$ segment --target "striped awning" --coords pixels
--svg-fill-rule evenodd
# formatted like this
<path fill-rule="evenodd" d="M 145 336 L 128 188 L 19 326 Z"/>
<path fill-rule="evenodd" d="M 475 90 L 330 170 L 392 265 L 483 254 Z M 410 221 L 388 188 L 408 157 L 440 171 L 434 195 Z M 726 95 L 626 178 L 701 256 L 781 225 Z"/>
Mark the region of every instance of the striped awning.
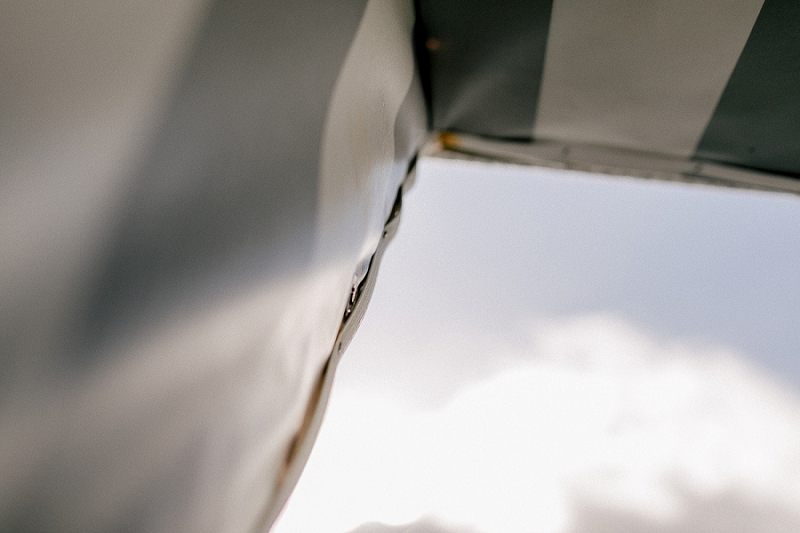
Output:
<path fill-rule="evenodd" d="M 472 0 L 374 0 L 275 2 L 260 0 L 138 0 L 134 2 L 8 0 L 0 5 L 0 413 L 0 531 L 264 531 L 278 515 L 310 451 L 338 361 L 365 311 L 384 249 L 398 225 L 403 194 L 412 181 L 416 162 L 432 130 L 443 149 L 523 163 L 800 193 L 800 3 L 786 0 L 591 0 L 476 1 Z"/>
<path fill-rule="evenodd" d="M 784 0 L 745 0 L 737 2 L 711 2 L 700 0 L 662 0 L 647 2 L 604 0 L 585 2 L 576 0 L 483 2 L 471 0 L 421 1 L 420 61 L 427 76 L 433 129 L 465 133 L 497 141 L 535 143 L 626 152 L 660 161 L 673 160 L 736 166 L 741 171 L 771 174 L 796 179 L 800 173 L 800 3 Z"/>

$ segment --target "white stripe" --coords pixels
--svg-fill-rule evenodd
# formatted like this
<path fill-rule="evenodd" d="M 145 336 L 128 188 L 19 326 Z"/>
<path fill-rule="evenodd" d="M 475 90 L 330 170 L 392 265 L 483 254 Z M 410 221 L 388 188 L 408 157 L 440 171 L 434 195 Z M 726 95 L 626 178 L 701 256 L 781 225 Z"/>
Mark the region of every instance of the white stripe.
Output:
<path fill-rule="evenodd" d="M 414 60 L 411 38 L 414 19 L 413 5 L 408 0 L 370 0 L 339 76 L 330 103 L 323 138 L 319 181 L 317 253 L 321 261 L 350 256 L 354 267 L 358 259 L 368 258 L 376 250 L 388 213 L 400 183 L 391 183 L 394 154 L 394 130 L 397 114 L 413 80 Z"/>
<path fill-rule="evenodd" d="M 534 133 L 535 138 L 620 147 L 686 157 L 692 155 L 711 117 L 761 8 L 762 0 L 730 2 L 699 0 L 660 0 L 644 2 L 632 0 L 598 0 L 591 2 L 572 0 L 554 0 L 539 103 Z"/>

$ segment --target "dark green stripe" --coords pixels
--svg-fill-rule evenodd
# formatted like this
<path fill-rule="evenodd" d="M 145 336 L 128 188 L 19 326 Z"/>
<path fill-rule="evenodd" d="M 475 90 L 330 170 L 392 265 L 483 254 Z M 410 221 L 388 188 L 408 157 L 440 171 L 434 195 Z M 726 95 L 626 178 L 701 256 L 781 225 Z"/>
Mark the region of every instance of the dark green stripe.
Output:
<path fill-rule="evenodd" d="M 800 174 L 800 2 L 793 0 L 766 0 L 744 49 L 697 149 L 696 158 L 706 159 L 787 174 Z"/>
<path fill-rule="evenodd" d="M 531 138 L 542 75 L 552 4 L 551 0 L 486 2 L 474 0 L 422 0 L 420 4 L 420 12 L 426 33 L 430 75 L 433 122 L 434 129 L 459 131 L 501 138 Z"/>

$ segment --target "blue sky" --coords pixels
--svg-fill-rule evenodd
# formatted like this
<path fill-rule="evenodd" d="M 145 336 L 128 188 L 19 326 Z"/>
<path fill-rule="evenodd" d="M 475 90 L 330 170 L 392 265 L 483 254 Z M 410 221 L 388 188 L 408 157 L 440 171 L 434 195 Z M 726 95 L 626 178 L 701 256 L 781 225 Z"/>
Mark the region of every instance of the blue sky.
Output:
<path fill-rule="evenodd" d="M 428 161 L 416 188 L 406 202 L 400 234 L 388 252 L 379 288 L 396 303 L 386 305 L 387 311 L 427 316 L 423 320 L 456 321 L 486 329 L 506 331 L 521 317 L 570 315 L 612 310 L 657 335 L 721 344 L 744 352 L 800 389 L 800 229 L 800 197 L 519 167 L 435 161 Z"/>
<path fill-rule="evenodd" d="M 800 199 L 791 196 L 500 165 L 423 159 L 416 186 L 405 200 L 399 233 L 387 251 L 367 316 L 339 367 L 329 412 L 307 469 L 276 532 L 309 530 L 343 533 L 368 520 L 400 525 L 426 516 L 454 525 L 452 531 L 587 531 L 579 518 L 598 509 L 684 526 L 703 514 L 705 502 L 724 497 L 732 509 L 753 509 L 751 529 L 773 526 L 755 520 L 769 504 L 790 513 L 790 524 L 800 524 L 800 501 L 781 494 L 800 494 L 800 332 Z M 481 465 L 498 455 L 507 460 L 488 469 Z M 576 453 L 575 442 L 597 443 Z M 601 415 L 583 416 L 601 405 Z"/>

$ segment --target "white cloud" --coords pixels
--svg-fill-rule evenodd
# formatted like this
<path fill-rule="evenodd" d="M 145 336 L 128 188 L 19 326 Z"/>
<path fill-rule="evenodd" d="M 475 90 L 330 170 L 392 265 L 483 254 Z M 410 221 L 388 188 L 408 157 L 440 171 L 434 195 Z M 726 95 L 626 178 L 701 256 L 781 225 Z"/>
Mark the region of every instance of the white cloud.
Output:
<path fill-rule="evenodd" d="M 739 509 L 776 509 L 800 520 L 800 401 L 726 349 L 658 343 L 621 320 L 605 315 L 536 325 L 528 359 L 460 392 L 442 409 L 412 412 L 373 390 L 335 390 L 319 439 L 303 476 L 275 533 L 318 532 L 343 533 L 371 520 L 395 525 L 412 522 L 425 515 L 487 533 L 589 531 L 585 517 L 607 509 L 612 525 L 629 516 L 656 524 L 685 524 L 706 501 L 740 501 Z"/>

